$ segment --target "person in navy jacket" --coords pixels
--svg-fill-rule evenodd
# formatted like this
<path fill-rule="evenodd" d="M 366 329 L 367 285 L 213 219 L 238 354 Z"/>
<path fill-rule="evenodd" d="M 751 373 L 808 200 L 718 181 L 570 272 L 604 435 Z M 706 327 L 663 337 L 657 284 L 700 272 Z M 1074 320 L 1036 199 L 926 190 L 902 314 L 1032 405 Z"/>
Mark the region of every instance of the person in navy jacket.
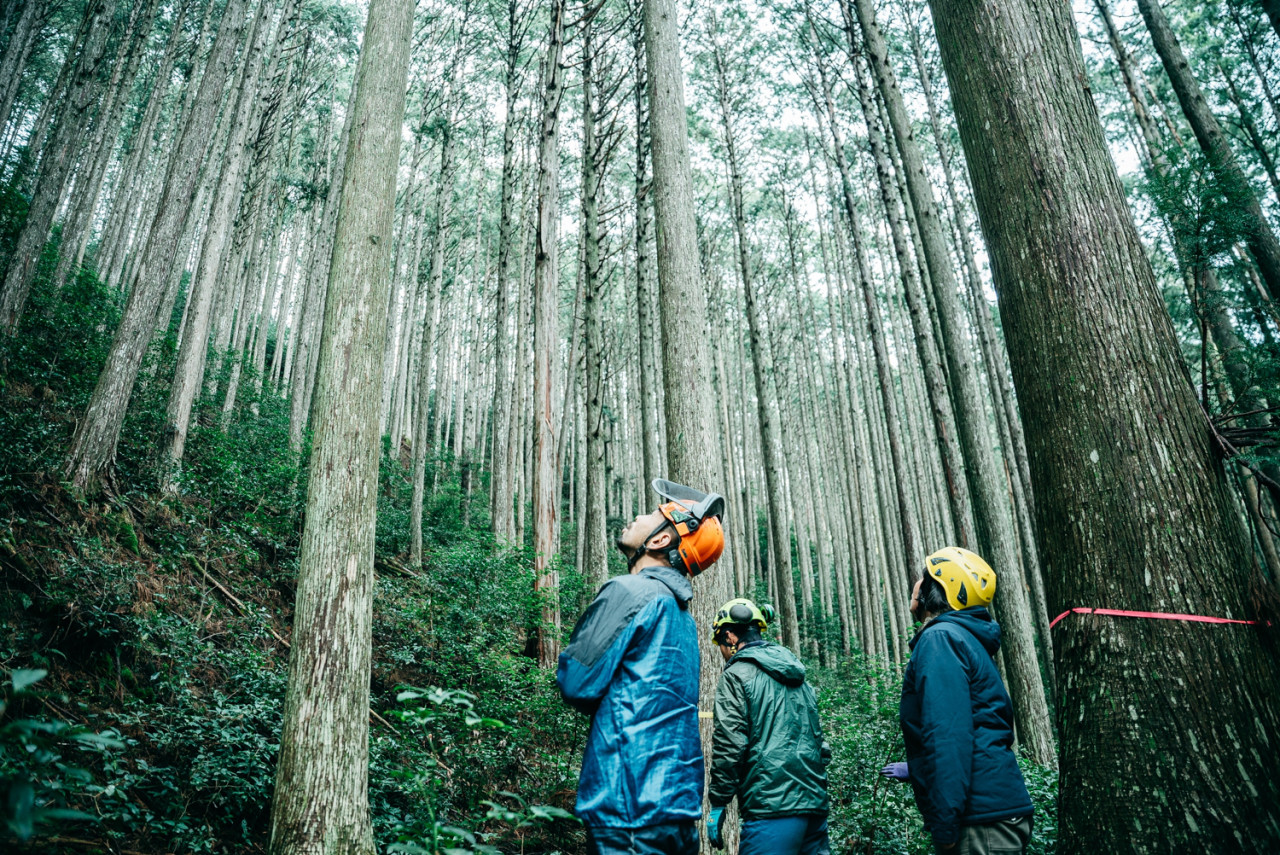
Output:
<path fill-rule="evenodd" d="M 1013 750 L 1013 707 L 993 660 L 1000 643 L 1000 630 L 987 608 L 995 594 L 996 574 L 978 555 L 961 548 L 947 547 L 929 556 L 924 572 L 913 590 L 911 613 L 924 624 L 910 643 L 912 653 L 905 672 L 900 705 L 900 720 L 908 762 L 888 764 L 882 772 L 886 777 L 910 781 L 919 808 L 939 853 L 1024 853 L 1032 831 L 1032 804 Z"/>
<path fill-rule="evenodd" d="M 702 814 L 704 771 L 697 710 L 700 665 L 697 632 L 688 607 L 693 595 L 691 578 L 714 563 L 723 550 L 723 499 L 658 479 L 652 486 L 669 501 L 657 510 L 637 517 L 617 538 L 617 546 L 627 556 L 630 574 L 606 581 L 578 623 L 558 662 L 557 683 L 566 702 L 592 718 L 580 778 L 575 812 L 586 827 L 589 853 L 696 855 L 700 844 L 695 824 Z"/>

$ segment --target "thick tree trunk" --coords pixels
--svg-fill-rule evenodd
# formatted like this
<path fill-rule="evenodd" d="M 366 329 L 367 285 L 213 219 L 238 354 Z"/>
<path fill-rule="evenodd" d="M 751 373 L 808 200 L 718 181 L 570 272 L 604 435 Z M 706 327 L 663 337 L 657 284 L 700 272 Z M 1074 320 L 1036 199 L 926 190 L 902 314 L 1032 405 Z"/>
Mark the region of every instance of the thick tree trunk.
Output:
<path fill-rule="evenodd" d="M 503 160 L 501 186 L 494 336 L 494 365 L 493 426 L 491 476 L 492 487 L 491 514 L 493 534 L 499 542 L 511 543 L 514 538 L 514 487 L 511 466 L 513 448 L 510 442 L 511 406 L 511 376 L 510 294 L 512 285 L 512 260 L 517 231 L 514 222 L 515 193 L 517 180 L 515 153 L 517 127 L 518 73 L 523 30 L 517 0 L 508 0 L 508 35 L 504 84 L 506 103 L 503 128 Z"/>
<path fill-rule="evenodd" d="M 651 186 L 649 172 L 650 138 L 648 106 L 645 101 L 647 80 L 643 27 L 637 19 L 633 41 L 635 88 L 634 92 L 636 121 L 635 162 L 635 286 L 637 315 L 639 399 L 643 465 L 641 475 L 645 486 L 663 474 L 661 439 L 659 373 L 655 358 L 654 337 L 654 298 L 651 280 L 650 242 L 652 235 Z M 639 19 L 643 11 L 637 1 L 632 13 Z"/>
<path fill-rule="evenodd" d="M 583 313 L 585 420 L 585 486 L 583 522 L 583 561 L 579 568 L 586 579 L 588 590 L 597 590 L 608 579 L 605 500 L 604 442 L 603 422 L 604 412 L 604 346 L 601 303 L 604 299 L 600 251 L 599 195 L 602 148 L 595 121 L 596 104 L 594 98 L 600 84 L 593 77 L 597 72 L 593 34 L 594 23 L 590 21 L 584 24 L 582 55 L 583 102 L 582 107 L 583 141 L 581 190 L 583 217 Z"/>
<path fill-rule="evenodd" d="M 331 266 L 317 385 L 318 406 L 304 530 L 302 535 L 288 683 L 272 811 L 271 855 L 372 855 L 376 851 L 368 807 L 368 717 L 372 644 L 373 560 L 380 441 L 379 416 L 396 183 L 414 11 L 412 0 L 371 0 L 358 69 L 352 128 Z"/>
<path fill-rule="evenodd" d="M 534 390 L 532 411 L 534 430 L 532 507 L 534 526 L 534 591 L 541 598 L 542 624 L 537 633 L 539 665 L 548 669 L 556 667 L 560 647 L 559 574 L 555 564 L 560 487 L 556 464 L 557 430 L 554 409 L 557 398 L 557 330 L 559 270 L 557 249 L 559 218 L 559 108 L 563 93 L 563 69 L 561 64 L 566 10 L 565 0 L 553 0 L 543 83 L 543 99 L 539 129 L 539 141 L 533 324 Z"/>
<path fill-rule="evenodd" d="M 244 0 L 230 0 L 189 115 L 175 147 L 158 210 L 130 288 L 129 297 L 103 368 L 87 409 L 72 440 L 64 470 L 65 476 L 76 488 L 83 490 L 111 465 L 137 374 L 175 268 L 185 259 L 178 257 L 179 245 L 190 209 L 208 141 L 212 138 L 223 89 L 246 23 Z"/>
<path fill-rule="evenodd" d="M 713 398 L 705 331 L 706 301 L 700 276 L 694 212 L 695 195 L 692 181 L 679 46 L 677 3 L 673 0 L 644 0 L 644 22 L 653 170 L 652 194 L 656 229 L 663 385 L 673 392 L 665 397 L 665 424 L 669 478 L 704 491 L 722 490 L 718 457 L 708 425 L 714 424 Z M 733 571 L 724 560 L 694 580 L 693 616 L 700 627 L 709 626 L 716 609 L 726 600 Z M 719 654 L 705 631 L 699 633 L 703 664 L 700 677 L 700 708 L 709 714 L 713 706 L 718 676 L 713 664 Z M 701 718 L 704 758 L 710 759 L 711 718 Z"/>
<path fill-rule="evenodd" d="M 1271 298 L 1280 298 L 1280 244 L 1262 210 L 1257 197 L 1240 167 L 1227 139 L 1206 100 L 1158 0 L 1138 0 L 1138 4 L 1157 51 L 1184 113 L 1221 186 L 1222 191 L 1239 212 L 1244 222 L 1245 241 L 1256 261 Z"/>
<path fill-rule="evenodd" d="M 1027 433 L 1052 613 L 1081 605 L 1243 618 L 1249 614 L 1248 547 L 1144 250 L 1134 227 L 1088 89 L 1062 82 L 1086 80 L 1078 38 L 1068 4 L 1043 0 L 1014 0 L 995 5 L 933 0 L 934 19 L 1000 299 L 1013 372 Z M 1251 628 L 1072 614 L 1057 627 L 1057 713 L 1062 745 L 1059 852 L 1268 851 L 1280 841 L 1280 785 L 1273 773 L 1274 734 L 1280 726 L 1280 681 L 1274 659 Z"/>

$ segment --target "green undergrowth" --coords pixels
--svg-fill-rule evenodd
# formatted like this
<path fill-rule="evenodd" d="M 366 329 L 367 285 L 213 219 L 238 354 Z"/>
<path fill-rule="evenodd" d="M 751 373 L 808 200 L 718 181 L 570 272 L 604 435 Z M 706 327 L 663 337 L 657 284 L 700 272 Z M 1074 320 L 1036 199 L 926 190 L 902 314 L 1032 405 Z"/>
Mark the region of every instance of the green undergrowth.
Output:
<path fill-rule="evenodd" d="M 56 294 L 39 285 L 21 332 L 0 351 L 0 813 L 0 850 L 19 852 L 249 853 L 266 851 L 306 478 L 305 458 L 288 450 L 288 407 L 245 376 L 239 403 L 224 428 L 219 398 L 200 401 L 176 494 L 159 492 L 156 461 L 173 350 L 172 336 L 152 347 L 127 420 L 113 480 L 89 495 L 75 495 L 59 480 L 60 460 L 106 356 L 120 298 L 84 275 Z M 467 492 L 457 462 L 444 453 L 432 457 L 424 519 L 425 563 L 420 569 L 408 563 L 410 483 L 404 462 L 384 454 L 378 500 L 369 783 L 374 830 L 381 851 L 543 853 L 583 851 L 583 831 L 567 813 L 573 805 L 588 721 L 561 703 L 552 676 L 528 657 L 526 630 L 539 622 L 530 551 L 497 548 L 490 537 L 483 474 Z M 907 788 L 877 783 L 877 771 L 898 745 L 895 677 L 855 658 L 834 669 L 812 669 L 832 743 L 833 844 L 836 852 L 926 852 L 929 848 Z M 567 525 L 560 565 L 566 630 L 589 596 L 572 565 L 573 532 Z M 1050 804 L 1053 780 L 1029 769 L 1038 807 Z M 1039 814 L 1036 852 L 1047 852 L 1053 826 Z"/>
<path fill-rule="evenodd" d="M 834 853 L 887 855 L 931 855 L 935 850 L 925 830 L 909 784 L 886 780 L 878 773 L 887 763 L 906 760 L 897 717 L 902 675 L 897 669 L 872 663 L 857 654 L 828 669 L 811 668 L 808 675 L 818 694 L 821 721 L 833 751 L 828 780 L 832 804 L 829 826 Z M 1033 837 L 1027 855 L 1050 855 L 1057 839 L 1056 815 L 1057 773 L 1020 757 L 1020 763 L 1035 808 Z"/>
<path fill-rule="evenodd" d="M 288 449 L 288 406 L 244 377 L 239 403 L 224 431 L 216 398 L 200 402 L 176 495 L 160 493 L 155 458 L 172 367 L 173 337 L 155 343 L 138 382 L 112 480 L 90 495 L 75 495 L 59 479 L 60 460 L 104 361 L 119 311 L 118 296 L 84 275 L 57 293 L 38 283 L 22 331 L 0 351 L 0 669 L 19 675 L 5 686 L 0 717 L 0 849 L 34 852 L 99 851 L 235 853 L 265 851 L 286 676 L 287 649 L 306 481 L 305 465 Z M 552 677 L 524 655 L 524 627 L 537 624 L 530 554 L 494 547 L 480 484 L 470 497 L 461 489 L 453 460 L 441 454 L 427 477 L 438 484 L 425 512 L 426 561 L 422 568 L 407 567 L 409 476 L 400 462 L 384 458 L 379 498 L 369 781 L 375 833 L 383 850 L 568 852 L 581 846 L 581 827 L 565 813 L 572 805 L 586 721 L 560 703 Z M 32 684 L 20 675 L 46 672 Z"/>

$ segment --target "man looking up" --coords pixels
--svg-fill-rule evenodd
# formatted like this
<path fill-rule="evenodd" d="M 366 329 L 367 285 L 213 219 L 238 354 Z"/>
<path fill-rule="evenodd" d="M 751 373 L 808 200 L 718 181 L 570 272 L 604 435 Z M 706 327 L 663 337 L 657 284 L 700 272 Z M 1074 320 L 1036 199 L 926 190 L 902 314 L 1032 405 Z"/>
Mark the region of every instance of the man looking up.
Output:
<path fill-rule="evenodd" d="M 696 629 L 688 607 L 693 594 L 691 578 L 710 567 L 722 554 L 724 498 L 656 478 L 652 487 L 668 501 L 651 513 L 640 515 L 623 529 L 615 544 L 627 559 L 630 573 L 605 582 L 576 627 L 558 662 L 557 683 L 566 702 L 592 717 L 580 778 L 575 812 L 587 829 L 588 852 L 603 855 L 698 855 L 699 841 L 695 823 L 701 815 L 704 774 L 698 722 L 699 655 Z"/>
<path fill-rule="evenodd" d="M 773 616 L 771 606 L 762 610 L 748 599 L 735 599 L 725 603 L 717 613 L 711 632 L 726 662 L 716 693 L 709 803 L 708 833 L 713 845 L 723 847 L 721 827 L 726 806 L 737 797 L 742 820 L 739 855 L 829 855 L 827 826 L 829 807 L 826 769 L 831 751 L 823 739 L 815 692 L 805 681 L 805 667 L 787 647 L 764 640 L 761 634 Z"/>
<path fill-rule="evenodd" d="M 890 778 L 911 781 L 918 807 L 938 851 L 971 855 L 1024 853 L 1032 831 L 1033 807 L 1013 750 L 1013 715 L 1011 701 L 992 659 L 999 647 L 1000 629 L 987 609 L 996 592 L 996 574 L 983 559 L 969 550 L 948 546 L 930 555 L 912 593 L 911 612 L 923 625 L 910 642 L 912 653 L 904 675 L 900 707 L 900 720 L 908 762 L 888 764 L 880 773 Z"/>

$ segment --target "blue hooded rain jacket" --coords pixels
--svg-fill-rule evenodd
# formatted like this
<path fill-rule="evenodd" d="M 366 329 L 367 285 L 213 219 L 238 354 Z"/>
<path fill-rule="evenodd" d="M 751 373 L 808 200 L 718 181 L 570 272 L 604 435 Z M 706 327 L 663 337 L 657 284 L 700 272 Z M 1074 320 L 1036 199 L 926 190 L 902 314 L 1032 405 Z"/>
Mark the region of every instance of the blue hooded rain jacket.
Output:
<path fill-rule="evenodd" d="M 655 567 L 607 581 L 579 622 L 558 661 L 557 683 L 565 700 L 592 719 L 581 772 L 575 813 L 587 826 L 633 828 L 701 818 L 704 775 L 697 711 L 700 661 L 696 627 L 687 607 L 693 591 L 688 578 L 670 567 Z"/>
<path fill-rule="evenodd" d="M 1011 701 L 992 659 L 1000 644 L 1000 629 L 985 607 L 973 607 L 936 616 L 910 642 L 912 652 L 904 677 L 900 707 L 900 722 L 904 737 L 911 783 L 926 826 L 938 845 L 957 842 L 961 827 L 1032 815 L 1033 807 L 1013 751 L 1013 714 Z"/>

